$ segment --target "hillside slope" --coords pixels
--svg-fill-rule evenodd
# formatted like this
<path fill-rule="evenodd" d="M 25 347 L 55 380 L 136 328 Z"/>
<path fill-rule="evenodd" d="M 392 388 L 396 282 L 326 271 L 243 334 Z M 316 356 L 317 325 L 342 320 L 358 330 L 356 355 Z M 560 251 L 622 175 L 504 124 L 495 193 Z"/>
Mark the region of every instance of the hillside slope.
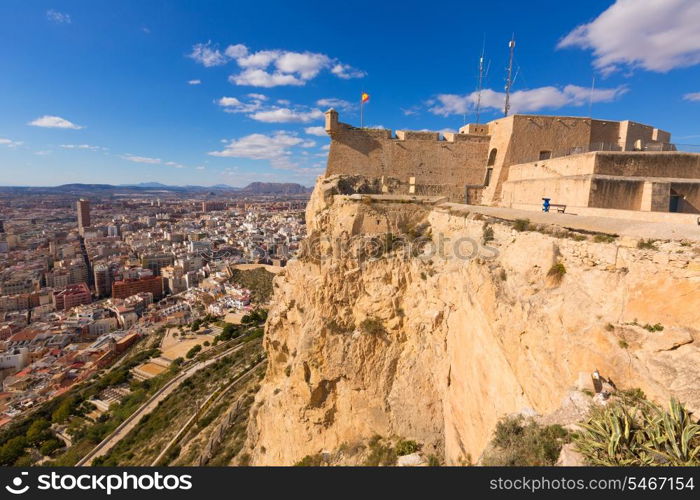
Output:
<path fill-rule="evenodd" d="M 341 196 L 355 192 L 373 192 L 373 184 L 360 178 L 320 179 L 307 209 L 308 236 L 306 250 L 277 277 L 265 338 L 269 364 L 250 417 L 247 448 L 253 464 L 292 464 L 325 450 L 335 450 L 377 436 L 395 436 L 420 442 L 426 452 L 451 465 L 479 458 L 500 416 L 529 409 L 542 414 L 556 410 L 577 381 L 597 369 L 621 389 L 638 387 L 663 404 L 672 395 L 697 412 L 700 408 L 700 271 L 697 248 L 681 242 L 657 243 L 648 249 L 638 249 L 636 241 L 573 233 L 552 227 L 529 227 L 527 222 L 490 219 L 427 200 L 411 202 L 379 196 Z"/>

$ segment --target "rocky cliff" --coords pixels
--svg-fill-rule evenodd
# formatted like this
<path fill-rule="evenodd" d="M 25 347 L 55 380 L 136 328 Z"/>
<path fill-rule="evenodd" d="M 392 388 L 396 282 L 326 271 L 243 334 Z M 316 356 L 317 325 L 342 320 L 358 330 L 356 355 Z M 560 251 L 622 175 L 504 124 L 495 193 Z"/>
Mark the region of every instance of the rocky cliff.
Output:
<path fill-rule="evenodd" d="M 373 183 L 357 178 L 321 178 L 307 209 L 309 232 L 304 251 L 274 281 L 274 298 L 264 337 L 270 363 L 252 411 L 247 447 L 253 464 L 293 464 L 305 456 L 355 443 L 376 436 L 397 436 L 421 442 L 424 451 L 456 465 L 479 457 L 499 417 L 529 408 L 543 415 L 557 410 L 571 389 L 597 369 L 620 389 L 638 387 L 661 403 L 674 395 L 693 410 L 700 411 L 700 273 L 698 244 L 666 242 L 637 246 L 637 241 L 576 233 L 557 227 L 530 227 L 523 221 L 497 220 L 439 200 L 353 194 L 377 192 Z"/>

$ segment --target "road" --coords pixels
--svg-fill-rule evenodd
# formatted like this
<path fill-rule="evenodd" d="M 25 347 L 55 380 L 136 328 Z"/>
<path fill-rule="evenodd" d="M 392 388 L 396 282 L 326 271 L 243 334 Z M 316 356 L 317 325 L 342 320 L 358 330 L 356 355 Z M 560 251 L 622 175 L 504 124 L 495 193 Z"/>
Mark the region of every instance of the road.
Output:
<path fill-rule="evenodd" d="M 219 354 L 211 358 L 195 364 L 185 369 L 172 379 L 170 380 L 162 387 L 131 415 L 120 424 L 114 431 L 101 442 L 89 453 L 78 462 L 77 461 L 76 466 L 84 466 L 91 465 L 96 458 L 106 455 L 109 451 L 139 423 L 142 417 L 155 409 L 159 403 L 169 396 L 178 386 L 188 378 L 202 369 L 214 363 L 224 357 L 236 352 L 248 344 L 243 343 L 226 350 Z"/>
<path fill-rule="evenodd" d="M 217 404 L 226 393 L 231 389 L 236 386 L 239 382 L 253 374 L 257 368 L 267 361 L 264 360 L 257 363 L 240 375 L 226 387 L 219 391 L 212 393 L 198 409 L 188 420 L 180 430 L 170 441 L 152 463 L 151 466 L 157 466 L 165 456 L 172 448 L 176 444 L 187 434 L 192 426 L 202 415 L 202 410 L 206 408 L 210 408 Z"/>

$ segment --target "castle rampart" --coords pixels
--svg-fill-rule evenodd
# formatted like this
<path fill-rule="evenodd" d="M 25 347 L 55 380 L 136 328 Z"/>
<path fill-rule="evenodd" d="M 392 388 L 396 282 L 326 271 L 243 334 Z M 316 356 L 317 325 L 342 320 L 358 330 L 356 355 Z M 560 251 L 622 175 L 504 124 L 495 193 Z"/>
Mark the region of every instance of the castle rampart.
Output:
<path fill-rule="evenodd" d="M 399 130 L 357 128 L 341 122 L 335 109 L 326 113 L 326 130 L 332 138 L 326 175 L 358 175 L 381 180 L 383 193 L 442 196 L 459 203 L 540 208 L 544 197 L 555 203 L 569 207 L 660 212 L 700 213 L 700 155 L 676 152 L 668 132 L 636 122 L 600 120 L 590 118 L 534 115 L 513 115 L 483 124 L 467 124 L 457 133 Z"/>

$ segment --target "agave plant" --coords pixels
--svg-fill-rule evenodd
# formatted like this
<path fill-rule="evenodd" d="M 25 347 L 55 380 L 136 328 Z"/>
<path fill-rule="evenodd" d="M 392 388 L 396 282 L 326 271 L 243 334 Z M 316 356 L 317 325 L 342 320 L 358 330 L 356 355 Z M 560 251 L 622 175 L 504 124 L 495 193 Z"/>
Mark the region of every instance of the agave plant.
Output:
<path fill-rule="evenodd" d="M 582 429 L 575 438 L 577 447 L 590 463 L 596 465 L 623 466 L 650 465 L 700 465 L 700 425 L 692 421 L 691 414 L 675 399 L 671 400 L 668 412 L 647 400 L 623 398 L 602 409 L 594 411 L 586 423 L 581 424 Z"/>
<path fill-rule="evenodd" d="M 648 452 L 657 457 L 659 462 L 669 465 L 687 466 L 700 464 L 700 425 L 692 421 L 690 411 L 689 413 L 678 400 L 672 399 L 667 413 L 655 405 L 648 403 L 649 411 L 644 414 L 647 439 L 643 446 Z"/>

